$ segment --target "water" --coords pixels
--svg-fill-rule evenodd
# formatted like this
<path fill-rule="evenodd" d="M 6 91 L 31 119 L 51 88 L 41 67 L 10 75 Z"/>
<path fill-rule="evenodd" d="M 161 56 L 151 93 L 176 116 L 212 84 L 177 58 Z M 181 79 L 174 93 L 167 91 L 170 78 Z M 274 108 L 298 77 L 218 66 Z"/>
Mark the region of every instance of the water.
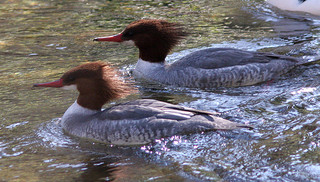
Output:
<path fill-rule="evenodd" d="M 274 81 L 257 85 L 237 88 L 219 88 L 207 90 L 188 89 L 138 83 L 140 94 L 132 95 L 125 99 L 152 98 L 199 109 L 221 112 L 221 117 L 234 121 L 251 124 L 256 128 L 252 131 L 245 130 L 226 132 L 213 132 L 174 137 L 158 140 L 151 144 L 143 146 L 120 147 L 77 138 L 65 134 L 59 125 L 60 119 L 64 112 L 75 100 L 77 93 L 56 89 L 31 89 L 34 83 L 57 80 L 66 70 L 82 63 L 99 60 L 110 62 L 127 76 L 137 59 L 137 49 L 113 43 L 99 43 L 91 41 L 94 37 L 110 35 L 120 32 L 131 21 L 142 18 L 162 18 L 185 25 L 190 32 L 190 36 L 174 49 L 167 61 L 173 61 L 192 51 L 207 47 L 233 47 L 249 50 L 267 51 L 315 60 L 320 54 L 320 18 L 308 15 L 280 11 L 267 5 L 262 0 L 188 1 L 177 2 L 173 1 L 79 1 L 5 0 L 0 2 L 0 87 L 1 110 L 0 115 L 0 181 L 188 181 L 316 181 L 320 181 L 320 140 L 319 121 L 320 107 L 320 66 L 316 64 L 298 67 Z"/>

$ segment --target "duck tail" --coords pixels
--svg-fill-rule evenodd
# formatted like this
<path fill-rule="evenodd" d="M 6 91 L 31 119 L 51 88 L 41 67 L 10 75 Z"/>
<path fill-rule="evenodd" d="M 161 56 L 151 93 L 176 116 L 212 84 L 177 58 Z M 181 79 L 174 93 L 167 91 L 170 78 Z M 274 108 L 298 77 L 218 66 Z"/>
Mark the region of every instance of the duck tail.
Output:
<path fill-rule="evenodd" d="M 320 56 L 317 56 L 311 59 L 306 59 L 298 63 L 298 65 L 309 66 L 309 65 L 320 64 Z"/>

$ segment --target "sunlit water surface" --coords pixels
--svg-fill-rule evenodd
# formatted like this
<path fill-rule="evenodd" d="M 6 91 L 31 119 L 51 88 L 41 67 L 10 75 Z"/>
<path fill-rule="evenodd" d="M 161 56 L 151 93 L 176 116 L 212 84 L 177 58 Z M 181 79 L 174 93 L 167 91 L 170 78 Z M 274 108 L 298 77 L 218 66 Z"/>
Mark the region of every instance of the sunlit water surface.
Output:
<path fill-rule="evenodd" d="M 55 89 L 32 89 L 32 83 L 51 81 L 56 79 L 67 70 L 84 62 L 100 60 L 112 63 L 123 72 L 124 76 L 128 76 L 137 59 L 137 50 L 132 47 L 110 43 L 101 43 L 91 42 L 94 37 L 114 34 L 120 31 L 130 22 L 142 18 L 161 18 L 184 24 L 190 32 L 190 36 L 177 47 L 167 60 L 171 62 L 193 51 L 208 47 L 230 47 L 276 53 L 311 59 L 320 58 L 320 18 L 309 15 L 281 11 L 266 4 L 262 0 L 188 1 L 179 2 L 169 1 L 65 1 L 23 0 L 13 1 L 5 0 L 0 2 L 0 87 L 1 110 L 0 117 L 0 181 L 191 181 L 249 181 L 320 181 L 320 136 L 319 132 L 320 96 L 320 66 L 316 64 L 298 67 L 274 81 L 253 86 L 234 88 L 220 88 L 205 90 L 179 88 L 136 82 L 141 94 L 132 95 L 120 102 L 140 98 L 152 98 L 194 108 L 220 112 L 222 117 L 236 122 L 247 123 L 255 126 L 254 130 L 227 131 L 212 132 L 160 139 L 149 145 L 124 147 L 114 146 L 77 138 L 64 133 L 59 124 L 60 118 L 69 105 L 74 102 L 77 93 Z"/>

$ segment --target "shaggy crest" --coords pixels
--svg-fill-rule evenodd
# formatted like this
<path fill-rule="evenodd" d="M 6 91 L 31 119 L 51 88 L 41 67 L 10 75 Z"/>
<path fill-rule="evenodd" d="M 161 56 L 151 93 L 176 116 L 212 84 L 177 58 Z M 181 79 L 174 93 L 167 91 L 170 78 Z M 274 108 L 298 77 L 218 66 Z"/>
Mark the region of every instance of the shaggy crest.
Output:
<path fill-rule="evenodd" d="M 78 66 L 65 73 L 62 77 L 64 85 L 69 85 L 76 84 L 77 88 L 80 93 L 78 100 L 79 105 L 86 105 L 87 108 L 98 110 L 107 102 L 114 99 L 122 98 L 136 91 L 130 85 L 126 83 L 120 77 L 116 76 L 119 75 L 117 71 L 110 66 L 109 64 L 101 62 L 93 62 Z"/>
<path fill-rule="evenodd" d="M 140 49 L 140 56 L 142 59 L 154 62 L 164 61 L 165 58 L 172 48 L 182 40 L 188 33 L 184 32 L 182 26 L 178 24 L 168 22 L 164 20 L 143 19 L 135 21 L 128 25 L 122 33 L 123 34 L 122 39 L 125 40 L 130 40 L 134 41 L 136 46 Z"/>

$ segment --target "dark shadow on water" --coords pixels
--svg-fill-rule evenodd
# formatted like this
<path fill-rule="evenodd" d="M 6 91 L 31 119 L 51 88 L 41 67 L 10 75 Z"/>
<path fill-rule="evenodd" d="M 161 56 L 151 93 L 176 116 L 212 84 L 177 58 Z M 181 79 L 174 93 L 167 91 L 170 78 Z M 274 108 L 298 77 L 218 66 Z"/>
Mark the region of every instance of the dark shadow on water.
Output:
<path fill-rule="evenodd" d="M 88 161 L 86 161 L 87 164 L 84 171 L 81 175 L 76 181 L 90 182 L 91 181 L 113 181 L 115 180 L 115 176 L 113 174 L 114 172 L 119 170 L 118 166 L 114 165 L 118 160 L 117 158 L 103 157 L 93 157 L 88 159 Z"/>

